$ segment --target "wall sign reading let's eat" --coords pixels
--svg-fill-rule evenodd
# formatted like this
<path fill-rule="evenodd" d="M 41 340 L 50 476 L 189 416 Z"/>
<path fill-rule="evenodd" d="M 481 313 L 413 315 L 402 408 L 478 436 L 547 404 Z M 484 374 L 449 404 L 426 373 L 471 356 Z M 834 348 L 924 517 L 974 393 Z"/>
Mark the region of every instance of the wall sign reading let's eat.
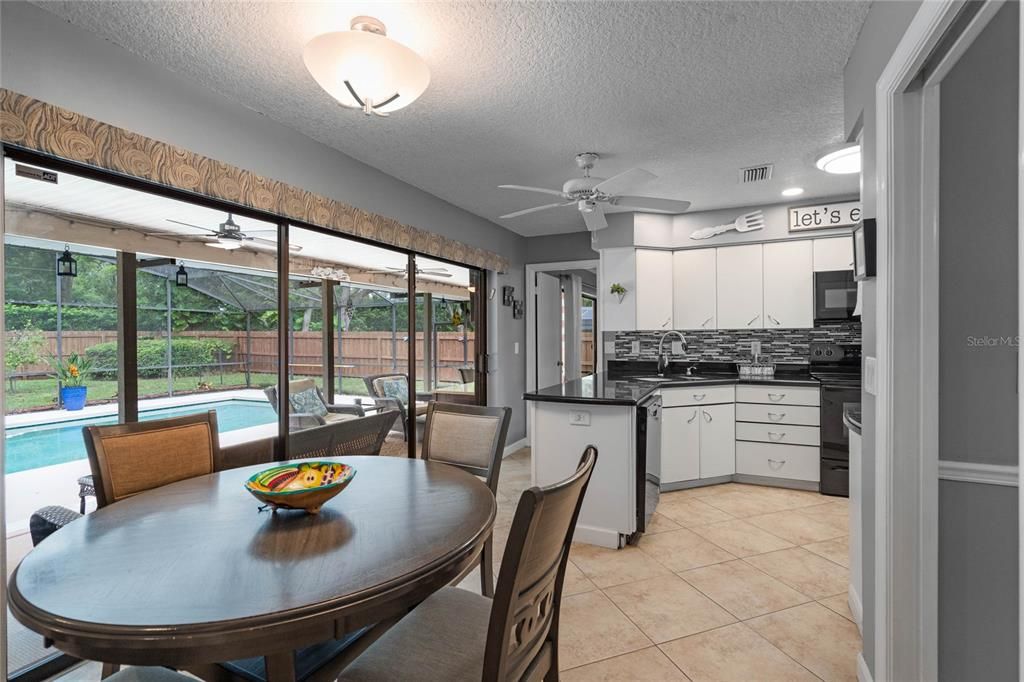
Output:
<path fill-rule="evenodd" d="M 860 201 L 851 201 L 838 203 L 799 207 L 789 209 L 789 228 L 790 232 L 824 229 L 851 226 L 855 225 L 861 221 L 862 211 Z"/>

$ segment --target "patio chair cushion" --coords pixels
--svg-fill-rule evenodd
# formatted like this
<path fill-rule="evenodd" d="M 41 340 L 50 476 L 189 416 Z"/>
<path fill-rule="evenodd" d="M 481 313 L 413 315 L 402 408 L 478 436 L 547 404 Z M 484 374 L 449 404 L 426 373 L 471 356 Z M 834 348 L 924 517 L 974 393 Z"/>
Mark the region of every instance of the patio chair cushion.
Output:
<path fill-rule="evenodd" d="M 409 679 L 413 670 L 417 680 L 471 681 L 478 682 L 482 677 L 484 656 L 492 601 L 478 594 L 458 588 L 448 587 L 435 593 L 406 616 L 371 646 L 342 672 L 338 682 L 380 682 Z"/>
<path fill-rule="evenodd" d="M 404 376 L 389 376 L 387 377 L 379 377 L 373 381 L 374 387 L 379 396 L 389 398 L 397 399 L 405 406 L 408 402 L 408 382 Z"/>
<path fill-rule="evenodd" d="M 332 413 L 334 412 L 323 415 L 324 421 L 329 424 L 352 420 L 361 418 L 358 415 L 349 413 Z"/>
<path fill-rule="evenodd" d="M 321 399 L 315 387 L 313 387 L 294 394 L 290 395 L 289 400 L 293 412 L 303 414 L 311 414 L 318 417 L 325 417 L 328 412 L 327 408 Z"/>

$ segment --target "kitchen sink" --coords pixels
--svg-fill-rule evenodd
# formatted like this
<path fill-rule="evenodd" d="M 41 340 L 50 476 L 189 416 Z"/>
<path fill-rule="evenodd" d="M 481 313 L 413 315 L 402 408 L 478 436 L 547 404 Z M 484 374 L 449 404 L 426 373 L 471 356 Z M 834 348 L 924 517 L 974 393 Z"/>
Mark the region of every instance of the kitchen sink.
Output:
<path fill-rule="evenodd" d="M 704 377 L 692 375 L 678 375 L 676 376 L 654 377 L 639 377 L 635 380 L 642 382 L 657 383 L 688 381 L 703 381 L 707 379 Z"/>

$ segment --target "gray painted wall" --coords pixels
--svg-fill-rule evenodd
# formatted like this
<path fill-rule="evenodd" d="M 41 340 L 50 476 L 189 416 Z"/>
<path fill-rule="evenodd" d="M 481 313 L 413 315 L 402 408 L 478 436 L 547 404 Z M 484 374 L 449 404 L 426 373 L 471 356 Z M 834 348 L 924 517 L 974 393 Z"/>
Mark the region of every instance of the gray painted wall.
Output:
<path fill-rule="evenodd" d="M 877 216 L 875 189 L 875 84 L 921 4 L 918 0 L 894 0 L 889 2 L 873 2 L 844 71 L 844 108 L 847 139 L 854 140 L 861 136 L 862 158 L 861 200 L 865 218 Z M 870 671 L 874 671 L 874 616 L 875 584 L 874 567 L 875 517 L 874 513 L 875 447 L 875 399 L 865 392 L 862 396 L 863 421 L 862 486 L 862 576 L 864 660 Z M 875 356 L 877 352 L 876 289 L 873 279 L 864 282 L 862 316 L 863 350 L 864 356 Z"/>
<path fill-rule="evenodd" d="M 940 109 L 940 192 L 939 459 L 1015 466 L 1018 462 L 1017 332 L 1018 326 L 1017 192 L 1018 76 L 1017 42 L 1019 5 L 1007 2 L 942 82 Z M 1018 680 L 1018 525 L 1016 489 L 959 482 L 940 483 L 939 545 L 939 675 L 942 680 Z"/>
<path fill-rule="evenodd" d="M 0 83 L 4 87 L 276 179 L 502 254 L 512 263 L 509 274 L 499 277 L 494 286 L 510 283 L 521 291 L 527 241 L 518 235 L 381 172 L 198 85 L 126 51 L 39 8 L 22 2 L 1 2 L 0 7 Z M 491 403 L 515 408 L 509 441 L 525 436 L 525 413 L 521 399 L 525 377 L 524 355 L 512 353 L 513 344 L 525 341 L 525 323 L 500 313 L 492 317 L 490 396 Z M 380 122 L 366 118 L 367 126 Z M 339 109 L 339 115 L 352 115 Z"/>

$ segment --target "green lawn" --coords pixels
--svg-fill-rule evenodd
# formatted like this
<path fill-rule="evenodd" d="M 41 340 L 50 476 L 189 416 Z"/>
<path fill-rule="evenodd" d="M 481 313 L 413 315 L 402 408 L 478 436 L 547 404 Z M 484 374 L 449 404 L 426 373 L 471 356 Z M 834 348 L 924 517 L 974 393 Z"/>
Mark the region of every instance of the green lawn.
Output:
<path fill-rule="evenodd" d="M 11 413 L 34 408 L 56 407 L 57 386 L 54 378 L 42 379 L 21 379 L 16 381 L 14 392 L 9 385 L 6 394 L 6 412 Z M 174 389 L 176 393 L 191 393 L 200 392 L 200 382 L 208 383 L 210 391 L 246 388 L 244 373 L 225 373 L 222 377 L 216 374 L 201 376 L 179 376 L 174 378 Z M 88 382 L 88 404 L 114 400 L 117 393 L 117 380 L 103 380 L 93 379 Z M 139 379 L 139 398 L 167 397 L 167 378 Z M 359 377 L 344 377 L 339 393 L 350 395 L 367 395 L 364 380 Z M 276 384 L 276 375 L 253 373 L 251 377 L 251 386 L 256 389 Z M 472 385 L 451 384 L 450 390 L 473 390 Z M 422 391 L 422 383 L 418 381 L 418 388 Z M 442 383 L 441 388 L 447 387 Z"/>

